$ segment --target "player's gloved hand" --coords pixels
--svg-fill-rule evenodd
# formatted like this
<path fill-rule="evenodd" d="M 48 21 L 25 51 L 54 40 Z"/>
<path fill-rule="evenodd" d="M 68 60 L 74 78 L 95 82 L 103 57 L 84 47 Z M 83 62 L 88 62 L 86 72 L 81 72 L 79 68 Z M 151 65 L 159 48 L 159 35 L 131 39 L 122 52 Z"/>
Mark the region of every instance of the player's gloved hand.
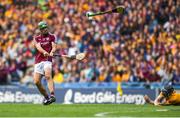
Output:
<path fill-rule="evenodd" d="M 47 52 L 44 52 L 43 54 L 44 56 L 48 56 L 51 55 Z"/>

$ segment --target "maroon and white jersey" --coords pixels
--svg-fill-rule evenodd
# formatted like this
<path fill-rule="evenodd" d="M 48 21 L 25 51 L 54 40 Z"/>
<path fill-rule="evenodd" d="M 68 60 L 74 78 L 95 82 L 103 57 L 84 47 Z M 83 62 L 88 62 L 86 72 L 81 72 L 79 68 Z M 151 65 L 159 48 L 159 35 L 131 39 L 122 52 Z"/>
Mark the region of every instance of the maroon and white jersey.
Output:
<path fill-rule="evenodd" d="M 35 39 L 37 43 L 40 43 L 41 47 L 49 53 L 51 52 L 52 48 L 52 42 L 55 42 L 56 38 L 56 36 L 54 34 L 48 33 L 48 35 L 46 36 L 41 35 L 41 34 L 37 36 L 35 36 Z M 39 63 L 43 61 L 48 61 L 52 62 L 52 57 L 46 56 L 45 57 L 42 53 L 41 54 L 38 50 L 35 56 L 35 64 Z"/>

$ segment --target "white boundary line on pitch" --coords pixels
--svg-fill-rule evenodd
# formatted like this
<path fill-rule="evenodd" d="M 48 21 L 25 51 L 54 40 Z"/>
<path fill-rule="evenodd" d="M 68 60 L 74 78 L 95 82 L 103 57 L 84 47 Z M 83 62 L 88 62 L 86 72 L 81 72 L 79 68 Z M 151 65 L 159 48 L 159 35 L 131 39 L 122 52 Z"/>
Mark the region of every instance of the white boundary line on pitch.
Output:
<path fill-rule="evenodd" d="M 108 114 L 116 113 L 118 112 L 101 112 L 94 115 L 96 117 L 104 117 Z"/>
<path fill-rule="evenodd" d="M 117 111 L 113 112 L 101 112 L 94 115 L 96 117 L 109 117 L 110 118 L 110 117 L 106 115 L 110 114 L 117 113 L 119 112 Z M 133 118 L 135 117 L 123 116 L 118 117 L 121 118 Z"/>

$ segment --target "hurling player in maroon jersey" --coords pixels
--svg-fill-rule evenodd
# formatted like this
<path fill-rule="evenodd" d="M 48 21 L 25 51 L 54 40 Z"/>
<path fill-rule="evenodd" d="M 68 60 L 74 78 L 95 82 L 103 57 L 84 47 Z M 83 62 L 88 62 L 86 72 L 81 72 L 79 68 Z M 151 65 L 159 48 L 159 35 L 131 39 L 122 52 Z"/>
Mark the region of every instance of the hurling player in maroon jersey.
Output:
<path fill-rule="evenodd" d="M 54 92 L 54 84 L 52 78 L 52 60 L 53 56 L 57 56 L 53 53 L 57 50 L 56 49 L 66 48 L 67 47 L 63 44 L 56 44 L 56 36 L 48 31 L 48 26 L 45 21 L 41 21 L 38 25 L 40 32 L 41 32 L 40 35 L 35 36 L 34 39 L 34 43 L 36 50 L 37 48 L 37 55 L 36 53 L 35 58 L 34 77 L 34 82 L 36 85 L 41 94 L 44 96 L 44 100 L 43 103 L 44 105 L 48 105 L 56 101 L 56 100 Z M 84 59 L 86 55 L 86 53 L 78 53 L 80 54 L 70 55 L 57 55 L 63 58 L 72 59 L 76 59 L 80 61 Z M 48 88 L 50 92 L 50 97 L 44 87 L 42 86 L 41 81 L 42 76 L 45 76 L 46 79 L 48 84 Z"/>
<path fill-rule="evenodd" d="M 53 55 L 56 50 L 56 45 L 55 40 L 56 42 L 56 36 L 48 31 L 48 26 L 45 21 L 40 21 L 38 25 L 40 32 L 41 32 L 40 35 L 34 37 L 34 43 L 36 50 L 37 48 L 37 54 L 35 55 L 35 59 L 34 76 L 34 82 L 36 85 L 41 94 L 44 96 L 44 100 L 43 103 L 44 105 L 48 105 L 56 101 L 55 95 L 54 92 L 54 83 L 52 77 L 52 59 Z M 48 88 L 50 93 L 50 97 L 44 87 L 42 86 L 41 81 L 42 76 L 45 76 L 46 79 L 48 84 Z"/>

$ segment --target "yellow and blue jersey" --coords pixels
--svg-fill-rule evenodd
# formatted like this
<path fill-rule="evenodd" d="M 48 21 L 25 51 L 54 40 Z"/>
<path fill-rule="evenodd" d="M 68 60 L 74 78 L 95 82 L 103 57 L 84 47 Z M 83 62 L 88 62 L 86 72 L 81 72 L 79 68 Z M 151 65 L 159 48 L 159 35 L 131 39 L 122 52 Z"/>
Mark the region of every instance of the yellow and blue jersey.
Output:
<path fill-rule="evenodd" d="M 175 105 L 180 104 L 180 94 L 179 94 L 175 92 L 173 92 L 170 96 L 166 98 L 166 104 L 170 104 Z M 163 95 L 162 92 L 161 95 Z"/>

